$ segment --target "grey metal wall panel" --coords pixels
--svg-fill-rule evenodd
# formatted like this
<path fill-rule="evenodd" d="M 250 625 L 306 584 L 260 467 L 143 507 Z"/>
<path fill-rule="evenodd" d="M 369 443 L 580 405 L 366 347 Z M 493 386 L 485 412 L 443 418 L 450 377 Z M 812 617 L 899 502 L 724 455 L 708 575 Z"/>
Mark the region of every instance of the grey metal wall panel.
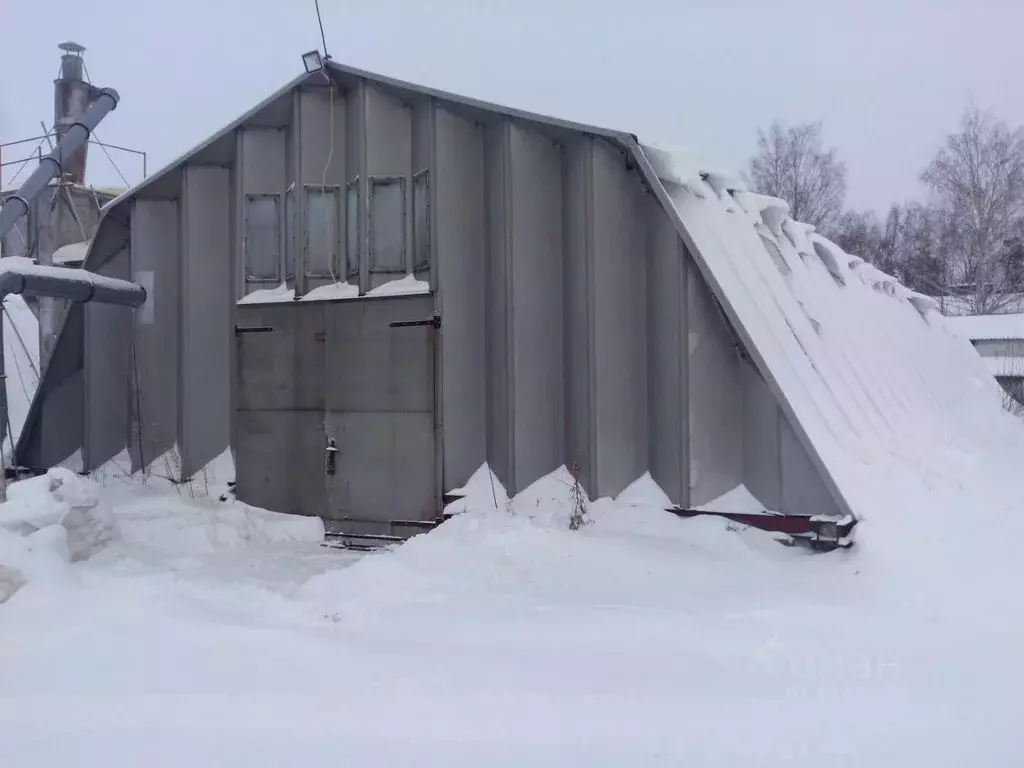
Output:
<path fill-rule="evenodd" d="M 239 137 L 242 147 L 242 162 L 241 177 L 244 194 L 283 194 L 287 186 L 286 164 L 287 166 L 286 135 L 283 129 L 251 127 L 242 129 Z"/>
<path fill-rule="evenodd" d="M 582 485 L 593 491 L 594 465 L 594 435 L 592 413 L 592 392 L 593 388 L 592 361 L 594 344 L 591 293 L 591 264 L 593 233 L 593 137 L 582 135 L 567 144 L 563 155 L 564 193 L 565 305 L 566 417 L 566 461 L 568 466 L 576 466 Z"/>
<path fill-rule="evenodd" d="M 687 260 L 687 281 L 689 369 L 689 403 L 690 505 L 700 505 L 716 498 L 742 482 L 742 390 L 738 359 L 726 326 L 707 285 L 691 260 Z"/>
<path fill-rule="evenodd" d="M 237 407 L 241 410 L 281 410 L 322 411 L 325 404 L 325 391 L 327 387 L 325 359 L 326 338 L 324 321 L 326 305 L 318 302 L 292 304 L 243 304 L 238 306 L 238 325 L 241 331 L 236 340 L 238 367 L 241 373 Z M 245 332 L 254 328 L 271 328 L 270 332 Z"/>
<path fill-rule="evenodd" d="M 408 227 L 410 263 L 419 279 L 428 281 L 433 288 L 437 288 L 436 260 L 436 236 L 434 232 L 437 225 L 436 218 L 437 203 L 436 188 L 436 149 L 437 141 L 434 115 L 435 105 L 432 99 L 416 103 L 412 109 L 412 185 L 409 192 L 409 206 Z M 429 262 L 425 267 L 417 263 L 415 223 L 415 186 L 417 182 L 416 175 L 426 171 L 428 190 L 428 220 L 430 249 L 429 254 Z M 474 145 L 471 139 L 469 146 L 471 152 Z"/>
<path fill-rule="evenodd" d="M 238 474 L 237 496 L 245 502 L 279 511 L 318 515 L 326 510 L 326 493 L 324 483 L 324 389 L 326 382 L 324 363 L 324 305 L 319 303 L 277 305 L 239 305 L 238 321 L 241 328 L 271 327 L 271 332 L 241 333 L 236 340 L 239 372 L 237 459 Z"/>
<path fill-rule="evenodd" d="M 244 503 L 278 512 L 294 512 L 310 514 L 309 510 L 297 509 L 294 503 L 294 490 L 288 465 L 291 455 L 290 434 L 294 430 L 296 414 L 290 411 L 272 410 L 243 410 L 238 412 L 238 434 L 236 478 L 236 497 Z"/>
<path fill-rule="evenodd" d="M 246 198 L 250 195 L 277 195 L 279 225 L 275 235 L 276 241 L 266 246 L 275 248 L 279 256 L 286 247 L 285 194 L 288 184 L 288 167 L 287 136 L 285 129 L 258 127 L 248 127 L 239 130 L 235 165 L 231 170 L 232 203 L 239 202 L 239 206 L 232 205 L 229 209 L 234 211 L 231 227 L 231 242 L 235 244 L 237 253 L 244 257 L 247 248 L 257 247 L 258 243 L 246 243 Z M 239 262 L 238 272 L 243 288 L 239 295 L 269 287 L 266 283 L 244 283 L 246 263 L 244 259 Z"/>
<path fill-rule="evenodd" d="M 323 416 L 322 412 L 282 410 L 239 410 L 239 437 L 237 453 L 236 496 L 245 503 L 279 512 L 308 515 L 323 514 L 327 511 L 324 460 Z"/>
<path fill-rule="evenodd" d="M 184 172 L 182 206 L 181 334 L 180 357 L 181 385 L 180 442 L 184 475 L 189 476 L 228 448 L 230 443 L 231 375 L 233 296 L 229 210 L 231 200 L 228 168 L 213 166 L 187 166 Z"/>
<path fill-rule="evenodd" d="M 371 176 L 411 176 L 412 154 L 412 110 L 409 105 L 373 86 L 367 86 L 366 91 L 367 173 Z"/>
<path fill-rule="evenodd" d="M 372 412 L 405 411 L 432 413 L 434 404 L 433 357 L 433 327 L 389 328 L 389 322 L 426 319 L 433 313 L 433 296 L 419 295 L 324 304 L 327 340 L 326 359 L 326 376 L 329 383 L 325 398 L 327 410 Z"/>
<path fill-rule="evenodd" d="M 84 356 L 88 363 L 85 367 L 85 442 L 83 448 L 83 464 L 86 471 L 98 468 L 125 450 L 128 444 L 130 396 L 129 378 L 133 309 L 97 303 L 90 303 L 85 306 Z M 131 279 L 129 251 L 124 249 L 105 264 L 101 271 L 104 276 L 122 279 Z"/>
<path fill-rule="evenodd" d="M 482 126 L 439 108 L 436 113 L 437 163 L 435 178 L 437 200 L 435 226 L 437 249 L 438 290 L 437 299 L 443 322 L 441 333 L 441 408 L 443 423 L 443 483 L 446 489 L 460 487 L 485 459 L 487 451 L 486 424 L 486 390 L 485 265 L 486 244 L 485 229 L 483 135 Z"/>
<path fill-rule="evenodd" d="M 396 519 L 427 520 L 437 515 L 434 494 L 434 465 L 431 459 L 434 448 L 433 414 L 421 412 L 351 412 L 329 412 L 326 419 L 328 434 L 337 436 L 338 446 L 337 473 L 328 479 L 328 508 L 325 516 L 329 518 L 353 517 L 358 520 L 386 523 Z"/>
<path fill-rule="evenodd" d="M 301 184 L 334 184 L 344 186 L 354 174 L 346 167 L 347 149 L 346 125 L 348 120 L 345 96 L 337 91 L 323 87 L 299 89 L 298 95 L 300 106 L 301 174 Z"/>
<path fill-rule="evenodd" d="M 84 441 L 84 412 L 85 408 L 84 387 L 84 370 L 80 369 L 47 392 L 47 401 L 41 416 L 41 428 L 34 433 L 33 444 L 37 435 L 40 443 L 32 446 L 30 453 L 36 460 L 28 462 L 30 466 L 41 469 L 47 468 L 61 464 L 77 453 L 81 454 Z"/>
<path fill-rule="evenodd" d="M 792 427 L 780 412 L 780 440 L 782 487 L 782 511 L 791 514 L 803 514 L 810 515 L 821 514 L 838 516 L 842 513 L 799 441 Z"/>
<path fill-rule="evenodd" d="M 59 336 L 50 364 L 38 392 L 39 403 L 35 424 L 26 423 L 23 437 L 24 445 L 18 461 L 29 467 L 42 469 L 57 465 L 82 449 L 84 438 L 84 372 L 83 368 L 84 338 L 84 305 L 75 302 L 70 307 L 64 333 Z"/>
<path fill-rule="evenodd" d="M 434 100 L 426 100 L 416 104 L 412 108 L 412 148 L 411 152 L 413 173 L 431 168 L 432 145 L 434 140 Z"/>
<path fill-rule="evenodd" d="M 562 204 L 562 169 L 561 150 L 548 137 L 514 124 L 510 130 L 511 205 L 512 225 L 510 269 L 511 291 L 511 385 L 514 451 L 512 465 L 512 485 L 520 490 L 565 463 L 565 378 Z"/>
<path fill-rule="evenodd" d="M 363 85 L 346 94 L 346 119 L 345 166 L 348 177 L 345 185 L 357 181 L 355 185 L 358 192 L 358 240 L 359 254 L 356 260 L 359 265 L 359 275 L 358 280 L 361 292 L 365 292 L 368 284 L 368 274 L 367 251 L 368 247 L 367 226 L 368 207 L 366 203 L 367 197 L 367 157 L 366 148 L 367 90 Z M 347 250 L 343 248 L 343 256 L 347 257 Z M 348 227 L 347 214 L 343 221 Z"/>
<path fill-rule="evenodd" d="M 776 399 L 751 365 L 744 364 L 739 367 L 743 389 L 743 481 L 748 489 L 767 509 L 778 510 L 782 509 L 782 472 L 779 428 L 781 415 Z"/>
<path fill-rule="evenodd" d="M 341 90 L 324 85 L 301 88 L 296 91 L 297 113 L 295 122 L 299 139 L 295 160 L 298 164 L 293 192 L 294 248 L 296 252 L 296 286 L 300 294 L 330 282 L 330 278 L 306 277 L 306 205 L 305 186 L 337 185 L 341 189 L 340 198 L 338 270 L 342 272 L 345 264 L 344 199 L 346 184 L 359 170 L 349 167 L 348 158 L 350 151 L 348 136 L 348 100 Z M 343 273 L 337 277 L 343 279 Z"/>
<path fill-rule="evenodd" d="M 295 382 L 293 390 L 293 405 L 296 410 L 322 412 L 326 404 L 326 393 L 334 384 L 326 377 L 326 310 L 329 305 L 312 303 L 297 308 L 287 305 L 279 307 L 280 315 L 285 316 L 292 310 L 294 326 L 292 364 L 292 372 Z M 281 324 L 275 316 L 271 322 Z"/>
<path fill-rule="evenodd" d="M 486 422 L 487 444 L 487 460 L 492 470 L 511 492 L 515 490 L 512 480 L 512 444 L 508 374 L 511 368 L 510 342 L 508 262 L 511 250 L 509 213 L 509 126 L 505 121 L 486 126 L 484 139 L 486 224 L 487 235 L 485 300 L 487 417 Z"/>
<path fill-rule="evenodd" d="M 686 252 L 674 227 L 659 205 L 648 204 L 649 227 L 647 288 L 648 358 L 647 373 L 650 434 L 650 470 L 653 478 L 676 505 L 685 506 L 689 504 L 687 440 L 688 423 L 687 402 L 687 353 Z"/>
<path fill-rule="evenodd" d="M 179 206 L 177 201 L 137 200 L 133 204 L 131 226 L 131 256 L 133 279 L 148 288 L 147 302 L 134 315 L 134 361 L 130 375 L 133 380 L 132 423 L 129 436 L 134 471 L 140 469 L 171 450 L 178 440 L 178 356 L 174 353 L 179 343 Z"/>
<path fill-rule="evenodd" d="M 365 174 L 366 156 L 365 152 L 366 88 L 361 86 L 345 94 L 345 166 L 348 176 L 346 183 L 359 174 Z"/>
<path fill-rule="evenodd" d="M 648 429 L 646 366 L 646 241 L 638 178 L 627 169 L 624 152 L 605 141 L 595 140 L 593 147 L 593 184 L 594 206 L 593 225 L 592 296 L 594 331 L 594 414 L 596 433 L 596 471 L 592 493 L 615 496 L 648 468 Z"/>
<path fill-rule="evenodd" d="M 411 271 L 412 218 L 410 214 L 412 181 L 412 107 L 407 104 L 373 86 L 366 86 L 366 157 L 368 177 L 400 177 L 404 178 L 405 204 L 404 227 L 406 271 Z M 376 273 L 370 272 L 367 288 L 371 289 L 402 275 Z M 375 226 L 370 215 L 370 227 Z M 370 258 L 372 264 L 373 258 L 372 252 Z"/>
<path fill-rule="evenodd" d="M 289 502 L 286 510 L 297 514 L 316 515 L 325 515 L 330 511 L 327 504 L 325 415 L 322 410 L 305 410 L 297 409 L 287 414 L 291 420 L 291 432 L 287 435 L 289 452 L 288 479 L 290 486 Z"/>
<path fill-rule="evenodd" d="M 297 377 L 295 368 L 296 356 L 295 352 L 296 326 L 300 316 L 300 307 L 280 306 L 265 304 L 243 304 L 237 308 L 238 327 L 243 331 L 235 340 L 237 367 L 240 375 L 236 406 L 241 411 L 290 409 L 295 408 Z M 268 327 L 273 331 L 247 333 L 245 329 Z"/>

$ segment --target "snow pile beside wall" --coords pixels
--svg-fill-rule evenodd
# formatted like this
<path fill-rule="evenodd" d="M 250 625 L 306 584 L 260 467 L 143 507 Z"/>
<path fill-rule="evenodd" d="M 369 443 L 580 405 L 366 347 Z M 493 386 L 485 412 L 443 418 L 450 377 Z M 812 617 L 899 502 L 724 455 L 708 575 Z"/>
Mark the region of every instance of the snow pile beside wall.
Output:
<path fill-rule="evenodd" d="M 229 492 L 228 484 L 235 476 L 233 457 L 228 449 L 187 481 L 174 481 L 180 474 L 180 453 L 174 449 L 152 463 L 146 472 L 130 473 L 131 461 L 127 454 L 116 457 L 90 475 L 102 488 L 103 496 L 115 505 L 123 543 L 166 555 L 183 556 L 207 555 L 253 547 L 270 547 L 283 544 L 319 543 L 323 541 L 324 529 L 321 519 L 273 512 L 238 503 Z"/>
<path fill-rule="evenodd" d="M 8 490 L 8 501 L 0 505 L 0 602 L 4 602 L 27 583 L 37 581 L 62 583 L 72 578 L 67 564 L 90 558 L 119 536 L 118 526 L 108 506 L 101 503 L 99 485 L 64 469 L 54 468 L 45 475 L 12 485 Z"/>
<path fill-rule="evenodd" d="M 190 559 L 236 553 L 264 551 L 282 546 L 319 547 L 325 532 L 320 518 L 281 514 L 244 505 L 220 494 L 226 478 L 234 477 L 230 454 L 224 454 L 205 468 L 208 479 L 205 485 L 176 484 L 152 475 L 126 474 L 127 457 L 114 460 L 87 478 L 63 468 L 53 468 L 45 475 L 15 483 L 8 488 L 8 501 L 0 505 L 0 603 L 28 584 L 66 584 L 78 578 L 69 564 L 90 559 L 107 548 L 141 562 Z"/>
<path fill-rule="evenodd" d="M 124 544 L 171 556 L 200 556 L 235 551 L 247 548 L 263 548 L 286 544 L 318 544 L 323 540 L 324 528 L 320 518 L 282 514 L 247 506 L 237 502 L 217 503 L 203 503 L 163 494 L 118 509 L 118 522 Z"/>
<path fill-rule="evenodd" d="M 834 487 L 856 515 L 865 520 L 880 511 L 971 506 L 974 511 L 1016 507 L 1015 473 L 1003 473 L 1024 451 L 1024 427 L 1002 410 L 998 386 L 969 342 L 951 332 L 931 301 L 906 289 L 895 280 L 787 217 L 783 202 L 745 192 L 738 183 L 717 191 L 705 181 L 699 195 L 694 189 L 693 158 L 646 147 L 645 152 L 699 254 L 694 254 L 717 295 L 725 297 L 727 309 L 750 353 L 793 417 L 798 435 L 802 431 Z"/>
<path fill-rule="evenodd" d="M 641 477 L 617 499 L 602 498 L 591 500 L 583 493 L 588 523 L 578 530 L 569 530 L 568 521 L 574 502 L 572 477 L 564 465 L 517 494 L 508 505 L 496 508 L 488 481 L 476 484 L 479 493 L 465 496 L 465 511 L 450 518 L 431 532 L 417 536 L 392 551 L 367 556 L 349 568 L 313 577 L 302 590 L 317 615 L 327 615 L 342 623 L 366 620 L 421 605 L 424 613 L 420 631 L 427 631 L 433 617 L 449 603 L 479 601 L 480 611 L 501 610 L 503 595 L 534 595 L 546 605 L 620 605 L 635 610 L 683 597 L 679 586 L 706 581 L 709 567 L 715 569 L 720 587 L 737 581 L 753 585 L 770 573 L 770 580 L 798 584 L 807 574 L 785 567 L 803 556 L 774 542 L 771 535 L 754 529 L 738 529 L 720 518 L 708 517 L 683 520 L 664 510 L 662 490 L 647 476 Z M 660 588 L 652 588 L 652 573 L 657 573 Z M 725 561 L 732 576 L 722 577 Z"/>

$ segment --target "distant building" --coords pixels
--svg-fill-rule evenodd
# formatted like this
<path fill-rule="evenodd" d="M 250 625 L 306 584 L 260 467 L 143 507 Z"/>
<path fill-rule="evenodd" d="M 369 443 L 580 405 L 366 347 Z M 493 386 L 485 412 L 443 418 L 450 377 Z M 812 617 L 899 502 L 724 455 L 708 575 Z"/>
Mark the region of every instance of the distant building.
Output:
<path fill-rule="evenodd" d="M 957 316 L 948 318 L 949 325 L 955 332 L 971 341 L 996 379 L 1011 398 L 1019 404 L 1024 405 L 1024 313 L 987 315 Z"/>

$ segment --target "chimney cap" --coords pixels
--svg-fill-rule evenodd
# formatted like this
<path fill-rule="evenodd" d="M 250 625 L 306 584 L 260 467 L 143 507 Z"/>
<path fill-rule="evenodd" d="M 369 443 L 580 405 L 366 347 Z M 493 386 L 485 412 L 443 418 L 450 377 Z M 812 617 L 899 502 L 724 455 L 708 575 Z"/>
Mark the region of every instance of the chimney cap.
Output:
<path fill-rule="evenodd" d="M 85 47 L 72 41 L 68 41 L 58 45 L 58 48 L 66 54 L 81 54 L 85 52 Z"/>

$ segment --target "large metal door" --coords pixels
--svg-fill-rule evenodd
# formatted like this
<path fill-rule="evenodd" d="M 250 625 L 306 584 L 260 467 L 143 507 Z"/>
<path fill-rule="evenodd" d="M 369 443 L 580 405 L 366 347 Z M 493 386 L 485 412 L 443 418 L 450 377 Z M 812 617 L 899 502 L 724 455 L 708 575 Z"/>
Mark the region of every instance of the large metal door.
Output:
<path fill-rule="evenodd" d="M 366 524 L 373 529 L 396 520 L 426 520 L 434 518 L 438 509 L 435 468 L 435 353 L 436 329 L 428 323 L 392 328 L 392 323 L 423 320 L 433 315 L 433 296 L 402 296 L 348 301 L 326 305 L 326 331 L 325 440 L 333 439 L 337 444 L 334 472 L 327 475 L 327 518 Z"/>

